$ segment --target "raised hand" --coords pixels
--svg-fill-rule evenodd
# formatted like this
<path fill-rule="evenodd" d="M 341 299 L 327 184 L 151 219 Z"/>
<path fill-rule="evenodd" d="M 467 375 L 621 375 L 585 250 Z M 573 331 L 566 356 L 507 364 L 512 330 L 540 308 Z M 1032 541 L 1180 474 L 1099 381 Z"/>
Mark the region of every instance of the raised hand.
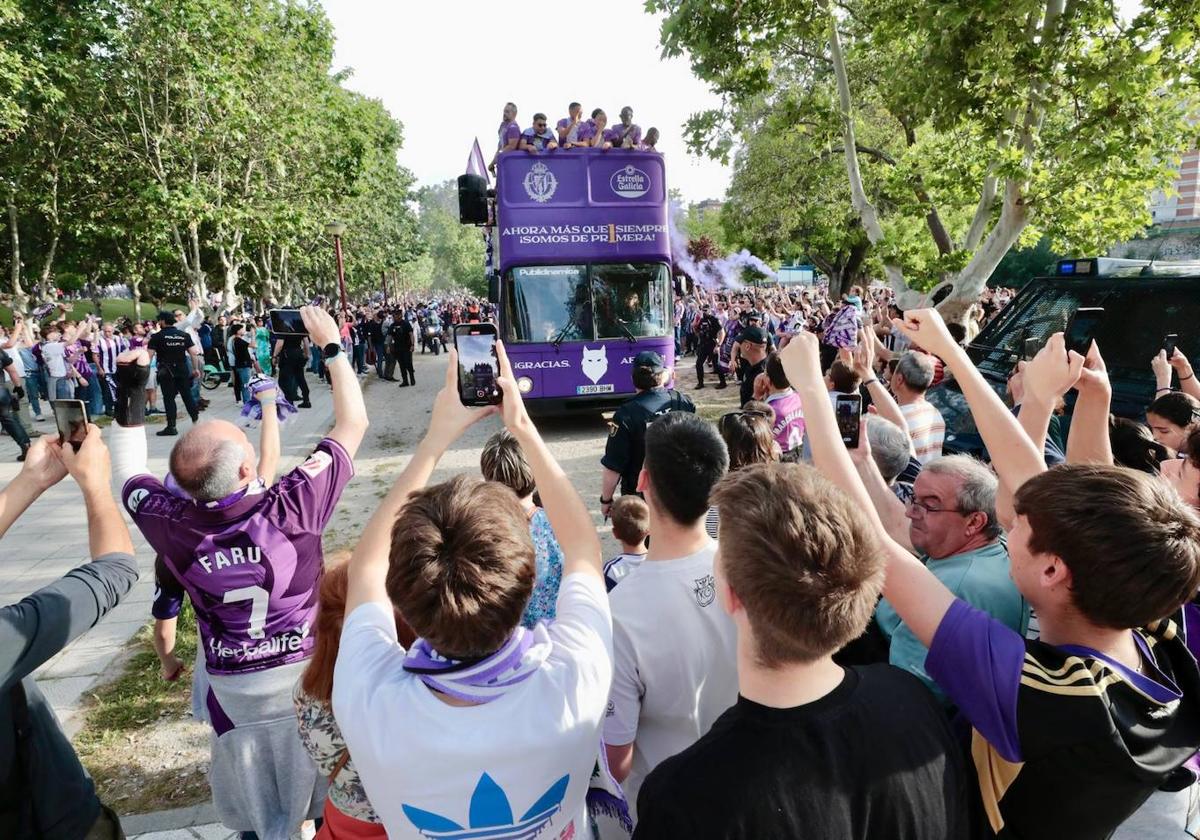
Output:
<path fill-rule="evenodd" d="M 945 360 L 957 350 L 958 346 L 948 331 L 940 313 L 934 309 L 908 310 L 903 319 L 893 319 L 893 324 L 916 346 Z"/>
<path fill-rule="evenodd" d="M 1170 360 L 1168 360 L 1165 349 L 1161 349 L 1151 360 L 1151 366 L 1156 382 L 1156 386 L 1161 390 L 1170 388 L 1173 366 Z M 1178 354 L 1177 348 L 1175 353 Z"/>
<path fill-rule="evenodd" d="M 780 354 L 780 359 L 783 365 L 786 376 L 793 387 L 798 388 L 807 383 L 823 383 L 823 376 L 820 366 L 820 349 L 819 342 L 815 334 L 803 331 L 795 334 Z"/>
<path fill-rule="evenodd" d="M 443 387 L 435 397 L 428 430 L 425 436 L 437 443 L 441 451 L 447 449 L 471 426 L 483 418 L 495 414 L 498 408 L 494 406 L 474 408 L 463 405 L 460 397 L 458 378 L 458 355 L 456 347 L 449 350 L 449 362 Z"/>
<path fill-rule="evenodd" d="M 19 475 L 23 482 L 27 482 L 41 493 L 67 476 L 67 471 L 61 459 L 56 455 L 55 448 L 60 446 L 57 441 L 53 441 L 49 435 L 35 440 L 27 450 L 25 460 Z"/>
<path fill-rule="evenodd" d="M 1045 404 L 1053 404 L 1077 383 L 1084 365 L 1084 357 L 1073 351 L 1067 350 L 1062 332 L 1052 335 L 1041 350 L 1026 366 L 1023 372 L 1024 386 L 1028 396 Z"/>
<path fill-rule="evenodd" d="M 1105 361 L 1102 357 L 1097 342 L 1093 340 L 1085 357 L 1079 379 L 1076 386 L 1081 395 L 1087 392 L 1111 392 L 1111 386 Z"/>
<path fill-rule="evenodd" d="M 511 364 L 507 356 L 503 342 L 497 341 L 495 345 L 500 369 L 500 377 L 496 380 L 503 396 L 500 406 L 502 417 L 507 428 L 514 433 L 519 429 L 532 424 L 522 399 Z"/>

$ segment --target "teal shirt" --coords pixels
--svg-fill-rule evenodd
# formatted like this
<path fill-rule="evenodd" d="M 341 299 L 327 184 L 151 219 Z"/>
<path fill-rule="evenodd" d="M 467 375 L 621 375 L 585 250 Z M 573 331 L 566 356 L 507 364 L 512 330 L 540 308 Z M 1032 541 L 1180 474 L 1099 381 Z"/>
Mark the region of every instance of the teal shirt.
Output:
<path fill-rule="evenodd" d="M 922 561 L 929 569 L 955 596 L 984 611 L 1024 637 L 1029 625 L 1030 607 L 1016 588 L 1009 574 L 1009 558 L 1005 542 L 1002 538 L 981 548 L 939 560 L 923 557 Z M 890 642 L 889 663 L 918 676 L 944 703 L 949 701 L 923 668 L 928 650 L 900 618 L 890 603 L 885 599 L 879 602 L 875 612 L 875 621 Z"/>

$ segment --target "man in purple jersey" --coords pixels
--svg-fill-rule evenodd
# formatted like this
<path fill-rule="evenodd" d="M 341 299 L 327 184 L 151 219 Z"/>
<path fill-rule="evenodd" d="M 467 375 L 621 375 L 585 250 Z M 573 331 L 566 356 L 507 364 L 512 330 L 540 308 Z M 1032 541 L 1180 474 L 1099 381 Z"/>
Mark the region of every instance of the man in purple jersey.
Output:
<path fill-rule="evenodd" d="M 195 424 L 172 448 L 169 472 L 188 499 L 173 492 L 148 472 L 143 421 L 146 351 L 131 350 L 120 358 L 117 422 L 111 431 L 114 471 L 122 485 L 123 504 L 159 557 L 156 614 L 187 593 L 195 608 L 210 681 L 204 702 L 213 728 L 210 785 L 223 824 L 261 838 L 286 838 L 300 821 L 320 815 L 325 784 L 299 741 L 291 706 L 291 690 L 313 647 L 312 629 L 323 566 L 321 537 L 344 487 L 353 474 L 352 462 L 368 423 L 358 381 L 342 353 L 337 325 L 326 311 L 304 306 L 300 312 L 312 341 L 322 348 L 333 386 L 335 426 L 305 462 L 268 488 L 261 478 L 253 447 L 236 425 L 216 420 Z M 266 412 L 275 410 L 270 395 L 260 397 Z"/>
<path fill-rule="evenodd" d="M 614 148 L 634 149 L 640 146 L 642 139 L 642 128 L 632 121 L 633 115 L 633 109 L 629 106 L 624 106 L 620 112 L 620 123 L 607 131 L 606 136 Z"/>
<path fill-rule="evenodd" d="M 578 146 L 595 147 L 606 149 L 612 148 L 612 144 L 606 137 L 607 117 L 605 112 L 598 107 L 592 113 L 592 117 L 580 126 L 578 132 Z"/>
<path fill-rule="evenodd" d="M 579 145 L 578 134 L 581 125 L 582 105 L 577 102 L 570 102 L 568 110 L 568 117 L 559 120 L 556 125 L 559 146 L 566 149 Z"/>
<path fill-rule="evenodd" d="M 495 172 L 498 158 L 501 153 L 516 150 L 520 141 L 521 130 L 516 121 L 517 113 L 517 106 L 509 101 L 504 107 L 502 121 L 498 130 L 498 141 L 496 153 L 489 167 L 490 171 Z"/>

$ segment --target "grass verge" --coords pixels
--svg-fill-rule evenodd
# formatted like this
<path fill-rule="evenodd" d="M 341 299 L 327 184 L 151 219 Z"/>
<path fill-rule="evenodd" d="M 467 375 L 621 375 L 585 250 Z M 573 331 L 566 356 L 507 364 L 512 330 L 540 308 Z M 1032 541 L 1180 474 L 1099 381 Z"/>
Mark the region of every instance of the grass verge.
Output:
<path fill-rule="evenodd" d="M 196 622 L 190 603 L 186 602 L 177 622 L 176 655 L 189 666 L 179 680 L 168 683 L 161 678 L 159 663 L 153 649 L 150 623 L 141 629 L 129 643 L 130 655 L 120 676 L 91 692 L 85 710 L 85 722 L 75 738 L 75 746 L 85 766 L 95 781 L 100 798 L 120 813 L 127 814 L 189 806 L 207 801 L 210 795 L 206 777 L 209 759 L 208 726 L 191 718 L 191 678 L 197 643 Z"/>

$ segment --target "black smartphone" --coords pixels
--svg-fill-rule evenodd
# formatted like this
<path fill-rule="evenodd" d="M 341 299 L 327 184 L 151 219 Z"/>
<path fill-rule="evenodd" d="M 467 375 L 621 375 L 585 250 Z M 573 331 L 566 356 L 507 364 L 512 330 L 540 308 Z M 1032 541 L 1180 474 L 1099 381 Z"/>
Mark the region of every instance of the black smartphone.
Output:
<path fill-rule="evenodd" d="M 1169 360 L 1173 357 L 1177 348 L 1178 338 L 1178 334 L 1168 334 L 1164 337 L 1163 344 L 1163 348 L 1166 354 L 1166 358 Z"/>
<path fill-rule="evenodd" d="M 1066 349 L 1083 355 L 1087 354 L 1099 324 L 1104 317 L 1105 311 L 1103 307 L 1081 307 L 1076 310 L 1065 334 Z"/>
<path fill-rule="evenodd" d="M 839 430 L 844 444 L 851 449 L 858 448 L 860 441 L 862 402 L 861 396 L 857 394 L 838 394 L 835 401 L 835 413 Z"/>
<path fill-rule="evenodd" d="M 56 399 L 50 401 L 60 438 L 60 444 L 65 446 L 69 443 L 75 451 L 79 450 L 88 433 L 88 417 L 84 402 L 80 400 L 68 399 Z"/>
<path fill-rule="evenodd" d="M 1040 351 L 1042 344 L 1041 338 L 1033 337 L 1026 337 L 1023 342 L 1022 359 L 1027 361 L 1032 359 Z"/>
<path fill-rule="evenodd" d="M 286 308 L 288 309 L 273 309 L 269 311 L 270 331 L 276 335 L 295 336 L 304 336 L 308 334 L 300 313 L 299 309 Z"/>
<path fill-rule="evenodd" d="M 454 339 L 458 355 L 458 375 L 460 401 L 467 406 L 485 406 L 498 404 L 501 399 L 501 393 L 496 383 L 499 373 L 496 345 L 497 335 L 495 326 L 488 323 L 455 324 Z"/>

